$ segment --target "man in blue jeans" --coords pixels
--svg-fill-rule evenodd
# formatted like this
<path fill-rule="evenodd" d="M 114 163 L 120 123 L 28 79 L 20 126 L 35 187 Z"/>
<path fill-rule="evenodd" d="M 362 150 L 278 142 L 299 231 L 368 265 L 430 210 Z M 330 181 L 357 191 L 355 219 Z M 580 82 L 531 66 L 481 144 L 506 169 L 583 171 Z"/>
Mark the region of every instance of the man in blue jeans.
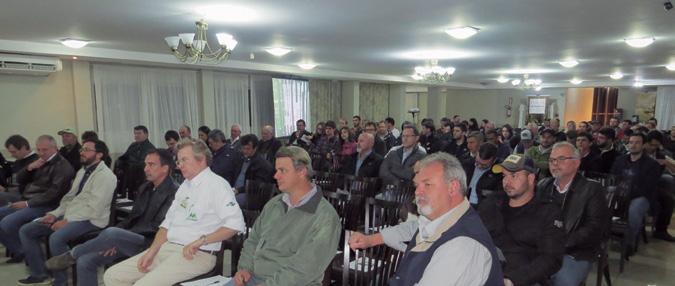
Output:
<path fill-rule="evenodd" d="M 116 226 L 105 229 L 94 239 L 75 247 L 70 251 L 58 256 L 50 258 L 46 263 L 48 269 L 54 271 L 62 271 L 77 263 L 77 285 L 98 285 L 97 271 L 99 267 L 110 264 L 119 259 L 134 256 L 149 247 L 174 198 L 175 193 L 178 187 L 170 175 L 175 166 L 172 154 L 165 150 L 151 150 L 146 154 L 144 171 L 148 182 L 141 185 L 129 217 Z"/>
<path fill-rule="evenodd" d="M 6 263 L 19 263 L 23 261 L 24 255 L 18 232 L 21 226 L 43 215 L 57 206 L 61 198 L 67 191 L 74 176 L 74 171 L 66 159 L 59 155 L 55 139 L 51 136 L 47 135 L 40 136 L 36 142 L 37 156 L 31 154 L 28 142 L 22 137 L 17 134 L 9 138 L 5 145 L 17 160 L 18 164 L 26 163 L 24 167 L 17 170 L 15 178 L 19 186 L 15 194 L 17 196 L 6 206 L 0 207 L 0 241 L 13 256 Z M 24 160 L 31 157 L 38 157 L 29 164 Z"/>
<path fill-rule="evenodd" d="M 88 140 L 83 143 L 80 153 L 80 157 L 83 168 L 78 171 L 70 190 L 61 200 L 59 207 L 40 218 L 21 227 L 19 231 L 19 235 L 29 268 L 30 276 L 18 281 L 18 285 L 42 285 L 51 281 L 44 262 L 41 244 L 44 237 L 49 237 L 49 247 L 52 257 L 68 251 L 68 242 L 82 235 L 105 227 L 109 221 L 111 200 L 117 183 L 117 179 L 110 169 L 101 160 L 108 156 L 108 149 L 104 142 L 97 140 Z M 67 284 L 67 272 L 53 272 L 55 280 L 53 285 L 60 286 Z"/>
<path fill-rule="evenodd" d="M 650 208 L 651 203 L 655 201 L 657 193 L 657 183 L 660 176 L 660 168 L 657 162 L 644 153 L 643 147 L 646 142 L 646 135 L 637 132 L 630 135 L 628 143 L 629 154 L 623 155 L 616 158 L 612 168 L 612 174 L 616 176 L 617 180 L 617 187 L 619 191 L 625 190 L 630 199 L 630 203 L 628 213 L 628 232 L 624 238 L 626 241 L 626 249 L 622 250 L 630 257 L 633 253 L 636 241 L 639 234 L 640 228 L 644 227 L 643 220 Z"/>

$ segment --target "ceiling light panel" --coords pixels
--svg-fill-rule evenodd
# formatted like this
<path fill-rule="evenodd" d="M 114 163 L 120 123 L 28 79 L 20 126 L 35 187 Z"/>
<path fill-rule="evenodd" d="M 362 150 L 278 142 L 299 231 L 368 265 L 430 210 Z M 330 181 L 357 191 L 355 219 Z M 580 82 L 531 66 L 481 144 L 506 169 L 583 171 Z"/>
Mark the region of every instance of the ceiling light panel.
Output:
<path fill-rule="evenodd" d="M 480 31 L 478 28 L 470 26 L 466 26 L 462 27 L 458 27 L 445 30 L 446 33 L 454 38 L 462 40 L 465 39 L 472 37 Z"/>

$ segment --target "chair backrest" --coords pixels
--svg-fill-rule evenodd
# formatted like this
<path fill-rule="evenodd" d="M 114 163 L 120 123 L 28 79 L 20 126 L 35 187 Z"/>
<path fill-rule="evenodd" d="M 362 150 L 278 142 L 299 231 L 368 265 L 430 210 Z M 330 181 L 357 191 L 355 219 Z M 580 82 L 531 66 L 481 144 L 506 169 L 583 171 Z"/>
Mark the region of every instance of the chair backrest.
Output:
<path fill-rule="evenodd" d="M 358 219 L 358 214 L 360 213 L 357 208 L 362 200 L 361 196 L 344 193 L 325 191 L 323 191 L 324 198 L 334 207 L 340 219 L 341 224 L 343 229 L 348 229 L 355 230 Z"/>
<path fill-rule="evenodd" d="M 375 178 L 357 177 L 352 175 L 348 175 L 344 177 L 343 191 L 344 190 L 352 194 L 361 195 L 365 197 L 374 197 L 379 189 L 381 180 L 375 176 Z"/>
<path fill-rule="evenodd" d="M 255 210 L 262 211 L 264 206 L 275 194 L 275 185 L 271 183 L 262 182 L 253 180 L 246 180 L 245 186 L 246 198 L 246 204 L 243 208 L 250 210 Z"/>
<path fill-rule="evenodd" d="M 351 250 L 348 243 L 351 232 L 345 231 L 345 239 L 343 246 L 342 286 L 372 286 L 387 285 L 388 280 L 395 272 L 403 256 L 403 252 L 396 250 L 385 245 L 381 245 L 361 250 Z"/>
<path fill-rule="evenodd" d="M 315 184 L 321 188 L 321 190 L 334 192 L 341 186 L 343 175 L 339 173 L 323 172 L 319 171 L 315 171 L 313 180 Z"/>
<path fill-rule="evenodd" d="M 402 203 L 394 201 L 383 200 L 374 198 L 366 198 L 365 209 L 365 215 L 364 232 L 367 234 L 376 233 L 385 227 L 397 225 L 401 222 L 404 215 L 403 212 L 407 212 L 406 208 L 404 208 Z"/>

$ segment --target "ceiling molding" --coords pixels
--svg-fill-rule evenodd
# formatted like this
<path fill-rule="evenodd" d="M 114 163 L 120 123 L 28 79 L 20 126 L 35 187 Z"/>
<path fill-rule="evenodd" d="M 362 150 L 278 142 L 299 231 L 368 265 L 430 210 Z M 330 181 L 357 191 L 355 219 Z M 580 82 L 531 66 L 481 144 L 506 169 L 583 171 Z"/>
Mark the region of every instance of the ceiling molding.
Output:
<path fill-rule="evenodd" d="M 130 63 L 153 64 L 180 68 L 254 72 L 275 73 L 288 74 L 308 78 L 346 80 L 352 80 L 374 82 L 409 84 L 421 85 L 421 83 L 407 76 L 400 76 L 336 71 L 317 69 L 307 71 L 295 66 L 276 65 L 232 60 L 225 61 L 217 65 L 195 64 L 187 64 L 181 63 L 168 51 L 164 53 L 154 53 L 127 51 L 92 47 L 86 47 L 79 49 L 68 48 L 60 44 L 56 44 L 22 41 L 0 40 L 0 51 L 4 52 L 36 55 L 66 57 L 77 56 L 82 60 Z M 484 89 L 483 85 L 458 82 L 448 82 L 439 84 L 424 84 L 430 86 L 440 86 L 457 88 Z"/>

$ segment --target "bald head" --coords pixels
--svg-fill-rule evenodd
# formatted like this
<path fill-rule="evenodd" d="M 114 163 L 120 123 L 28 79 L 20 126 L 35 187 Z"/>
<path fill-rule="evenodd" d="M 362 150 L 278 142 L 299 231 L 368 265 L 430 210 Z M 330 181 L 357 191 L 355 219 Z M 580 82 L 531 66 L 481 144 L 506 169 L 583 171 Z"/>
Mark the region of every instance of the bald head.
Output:
<path fill-rule="evenodd" d="M 357 145 L 357 152 L 360 153 L 365 153 L 373 149 L 374 143 L 374 135 L 370 133 L 364 132 L 363 131 L 358 138 Z"/>

